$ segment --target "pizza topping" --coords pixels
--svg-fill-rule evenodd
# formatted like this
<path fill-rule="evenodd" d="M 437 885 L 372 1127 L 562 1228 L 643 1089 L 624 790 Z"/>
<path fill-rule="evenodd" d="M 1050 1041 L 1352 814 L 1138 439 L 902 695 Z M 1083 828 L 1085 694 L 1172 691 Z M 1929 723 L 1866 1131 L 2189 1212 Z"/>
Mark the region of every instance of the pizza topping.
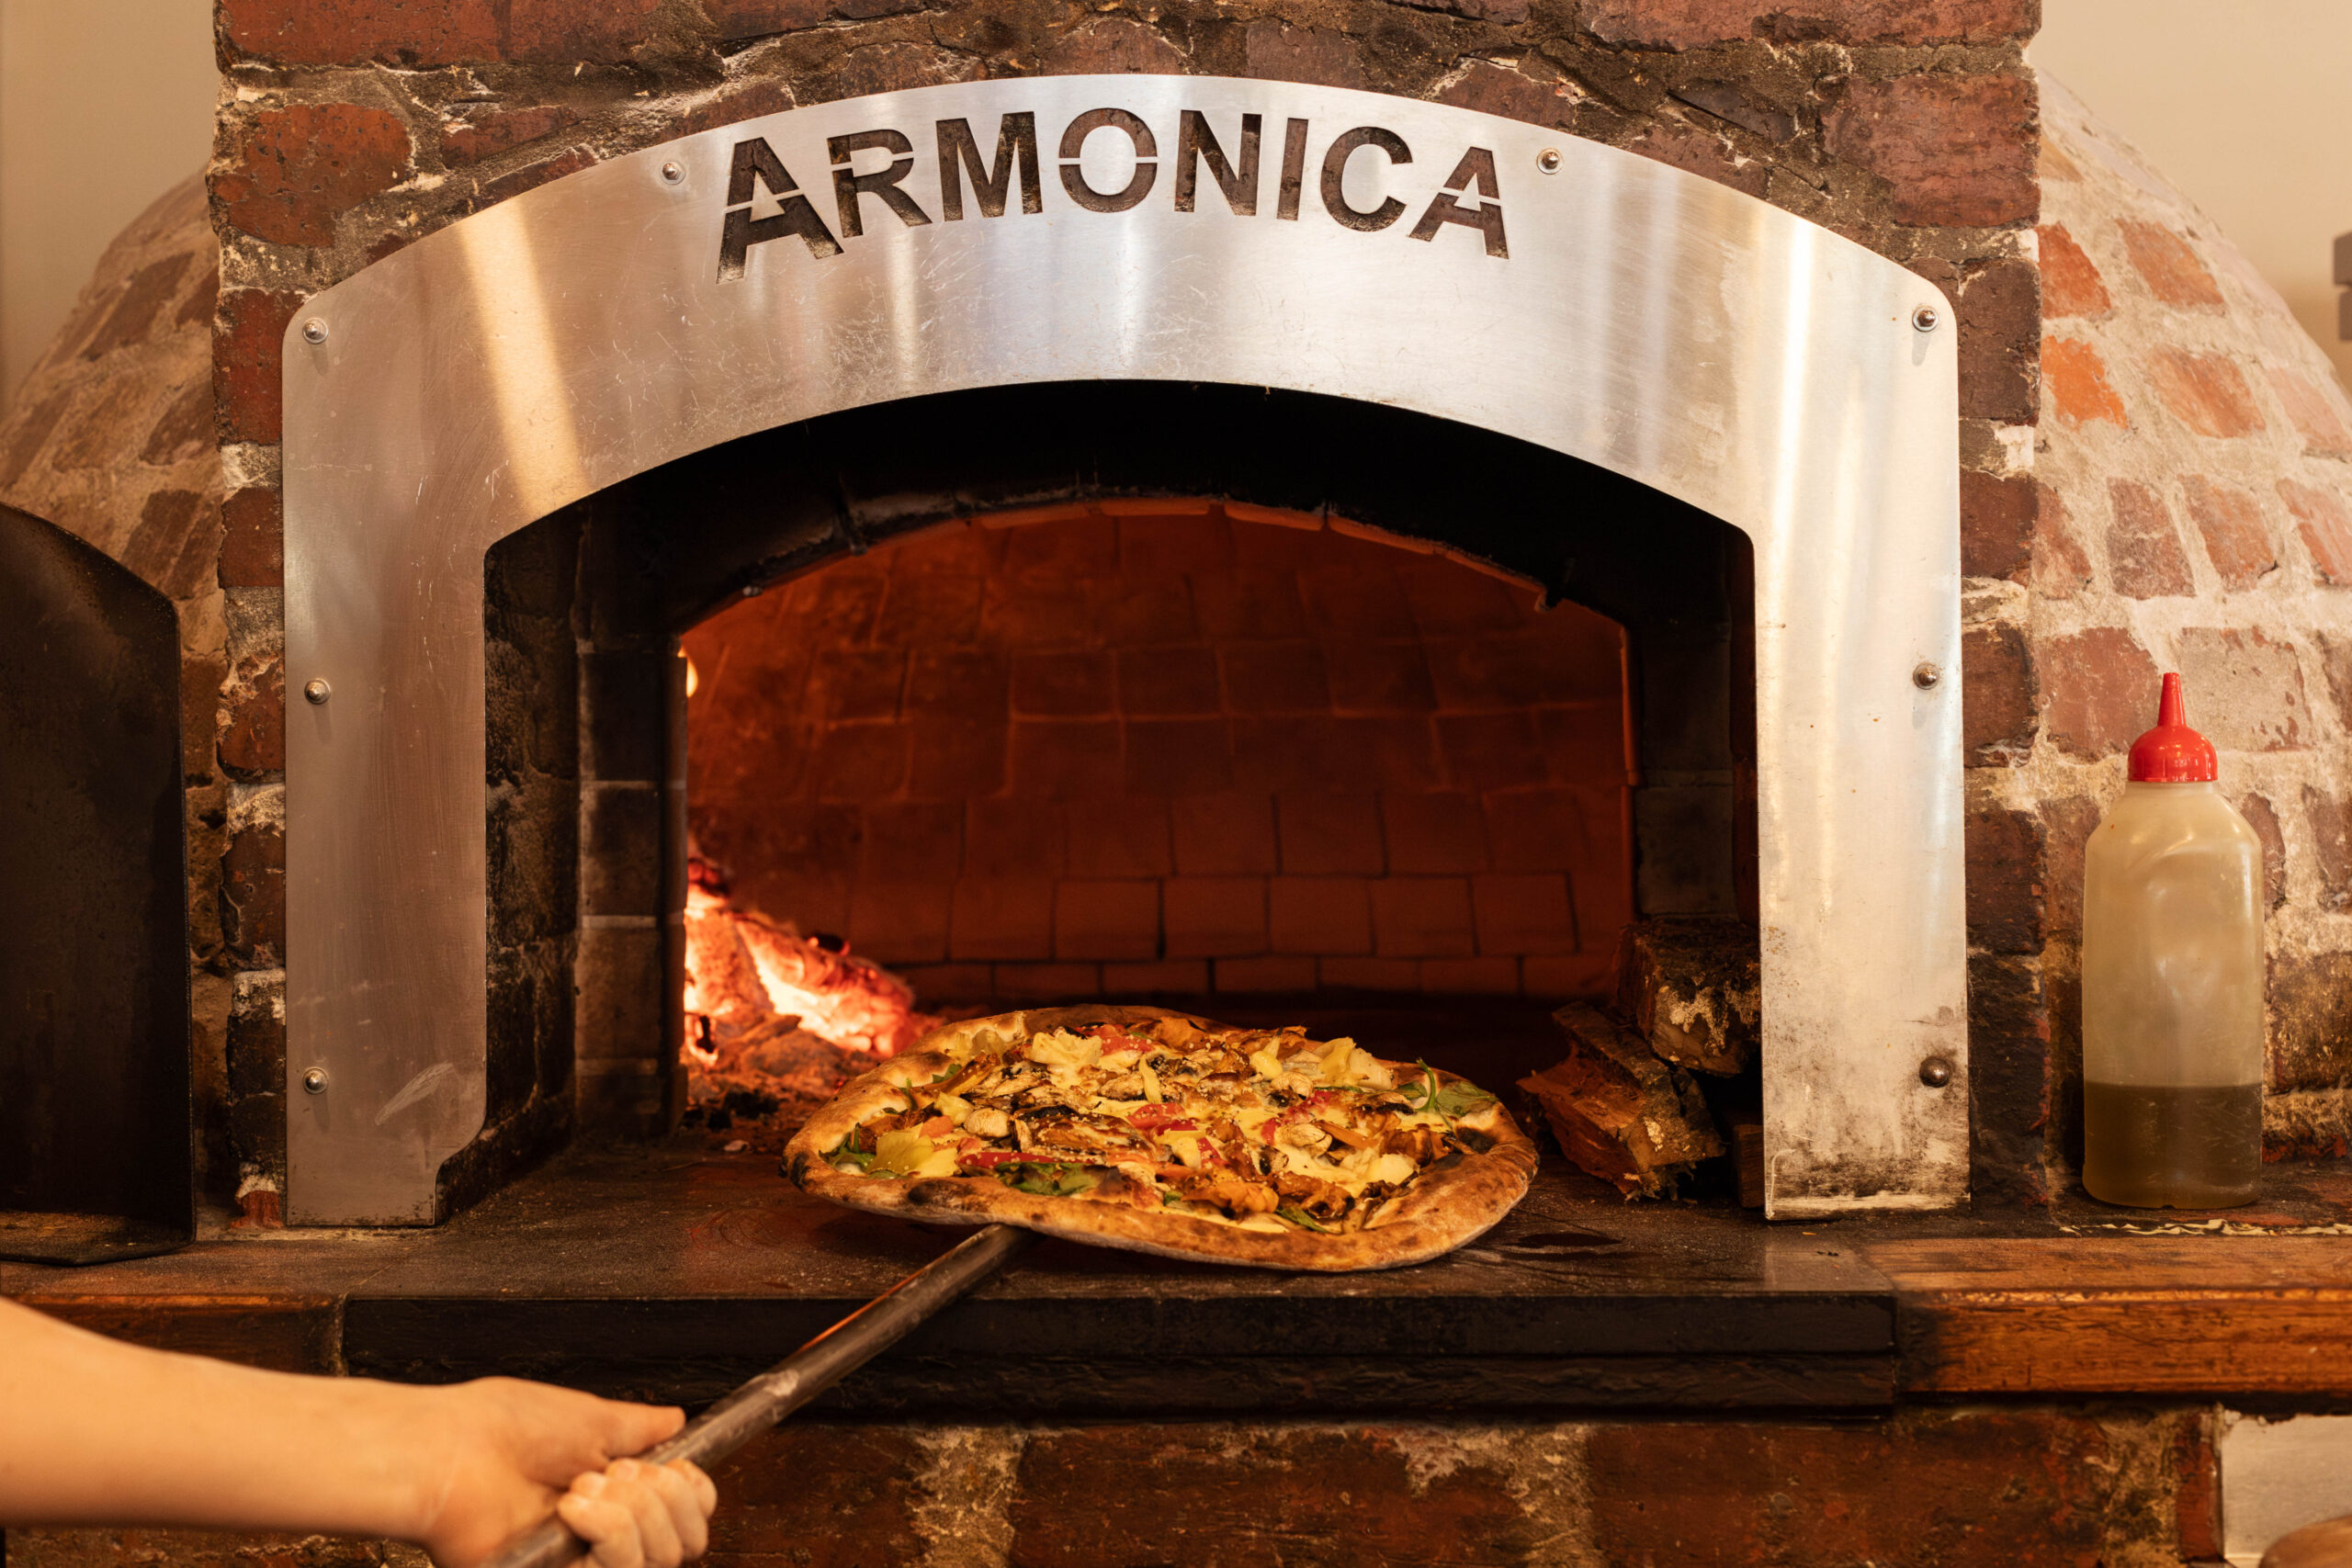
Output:
<path fill-rule="evenodd" d="M 1350 1231 L 1380 1222 L 1424 1169 L 1457 1151 L 1490 1142 L 1460 1122 L 1497 1104 L 1491 1095 L 1422 1065 L 1393 1069 L 1346 1038 L 1317 1043 L 1300 1030 L 1205 1029 L 1181 1018 L 1023 1032 L 1019 1015 L 943 1047 L 955 1062 L 930 1083 L 905 1087 L 906 1103 L 871 1114 L 827 1155 L 836 1168 L 884 1179 L 954 1176 L 995 1179 L 1023 1192 L 1126 1204 L 1260 1230 Z"/>

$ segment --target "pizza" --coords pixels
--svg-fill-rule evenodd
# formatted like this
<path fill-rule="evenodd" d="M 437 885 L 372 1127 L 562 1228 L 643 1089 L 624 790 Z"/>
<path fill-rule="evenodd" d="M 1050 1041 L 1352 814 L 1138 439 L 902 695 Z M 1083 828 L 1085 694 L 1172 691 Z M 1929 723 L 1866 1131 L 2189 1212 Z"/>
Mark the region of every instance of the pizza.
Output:
<path fill-rule="evenodd" d="M 949 1024 L 845 1086 L 786 1145 L 784 1172 L 809 1193 L 863 1210 L 952 1224 L 1009 1223 L 1083 1242 L 1182 1258 L 1293 1269 L 1351 1270 L 1410 1265 L 1442 1254 L 1486 1232 L 1524 1194 L 1537 1160 L 1533 1145 L 1495 1098 L 1450 1072 L 1377 1059 L 1350 1039 L 1311 1040 L 1303 1029 L 1241 1029 L 1158 1008 L 1100 1006 L 1027 1010 Z"/>

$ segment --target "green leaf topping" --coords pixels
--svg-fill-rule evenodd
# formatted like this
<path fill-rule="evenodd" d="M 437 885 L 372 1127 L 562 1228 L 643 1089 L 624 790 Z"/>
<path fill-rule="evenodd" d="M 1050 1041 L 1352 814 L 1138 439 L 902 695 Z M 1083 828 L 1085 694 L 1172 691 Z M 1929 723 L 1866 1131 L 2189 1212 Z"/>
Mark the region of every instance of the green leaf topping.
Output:
<path fill-rule="evenodd" d="M 1314 1219 L 1294 1205 L 1283 1205 L 1274 1210 L 1275 1217 L 1290 1224 L 1296 1227 L 1319 1234 L 1333 1234 L 1332 1228 Z"/>
<path fill-rule="evenodd" d="M 1411 1105 L 1412 1110 L 1432 1111 L 1446 1121 L 1450 1128 L 1453 1121 L 1495 1103 L 1498 1098 L 1464 1079 L 1442 1086 L 1435 1069 L 1423 1060 L 1416 1062 L 1421 1077 L 1400 1087 L 1399 1092 L 1414 1099 Z"/>
<path fill-rule="evenodd" d="M 1021 1163 L 1001 1166 L 997 1172 L 999 1179 L 1014 1190 L 1043 1196 L 1068 1196 L 1091 1190 L 1100 1179 L 1097 1173 L 1084 1167 L 1066 1164 L 1050 1165 Z"/>

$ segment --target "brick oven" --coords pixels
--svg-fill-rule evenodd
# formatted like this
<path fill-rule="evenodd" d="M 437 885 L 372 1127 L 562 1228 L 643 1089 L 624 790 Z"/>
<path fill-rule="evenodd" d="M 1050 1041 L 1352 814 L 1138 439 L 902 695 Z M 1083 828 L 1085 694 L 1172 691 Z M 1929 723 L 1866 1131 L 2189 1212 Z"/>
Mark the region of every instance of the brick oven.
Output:
<path fill-rule="evenodd" d="M 688 0 L 582 6 L 220 3 L 225 96 L 212 168 L 125 233 L 0 431 L 0 499 L 71 533 L 171 600 L 179 625 L 198 1245 L 94 1274 L 9 1266 L 8 1290 L 84 1321 L 277 1364 L 434 1379 L 503 1371 L 697 1402 L 938 1250 L 926 1232 L 800 1201 L 687 1080 L 710 1021 L 686 989 L 691 915 L 715 897 L 893 974 L 922 1010 L 1133 997 L 1242 1018 L 1329 1019 L 1509 1078 L 1566 1050 L 1551 1010 L 1594 1000 L 1683 1071 L 1645 932 L 1700 929 L 1761 963 L 1753 1055 L 1700 1070 L 1715 1122 L 1751 1123 L 1774 1222 L 1733 1199 L 1629 1206 L 1555 1156 L 1520 1214 L 1456 1258 L 1371 1281 L 1248 1279 L 1046 1247 L 723 1474 L 722 1552 L 825 1562 L 1204 1562 L 1350 1550 L 1424 1562 L 2194 1559 L 2217 1553 L 2216 1402 L 2340 1400 L 2342 1329 L 2296 1303 L 2352 1289 L 2312 1241 L 2132 1235 L 2075 1190 L 2077 866 L 2158 668 L 2178 668 L 2274 855 L 2272 1144 L 2282 1157 L 2343 1152 L 2344 616 L 2352 407 L 2235 253 L 2055 86 L 2025 70 L 2026 0 L 1650 0 L 1080 11 Z M 2287 1158 L 2246 1231 L 2335 1226 L 2348 1195 L 2333 1166 Z M 28 1562 L 119 1562 L 140 1542 L 33 1535 Z"/>

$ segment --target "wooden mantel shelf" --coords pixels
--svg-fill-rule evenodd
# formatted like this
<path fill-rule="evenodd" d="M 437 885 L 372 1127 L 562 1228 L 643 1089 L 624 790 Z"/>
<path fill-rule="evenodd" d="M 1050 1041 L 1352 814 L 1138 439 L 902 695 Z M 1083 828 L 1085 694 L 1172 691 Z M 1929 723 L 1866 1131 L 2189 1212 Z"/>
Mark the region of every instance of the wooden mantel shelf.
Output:
<path fill-rule="evenodd" d="M 1736 1410 L 1866 1414 L 1910 1402 L 2000 1395 L 2341 1402 L 2352 1384 L 2352 1173 L 2314 1167 L 2273 1174 L 2274 1193 L 2220 1234 L 2164 1234 L 2080 1201 L 2051 1213 L 1767 1224 L 1750 1212 L 1679 1203 L 1626 1204 L 1603 1186 L 1551 1162 L 1519 1211 L 1473 1246 L 1427 1267 L 1364 1276 L 1311 1277 L 1186 1265 L 1050 1242 L 836 1392 L 840 1409 L 968 1416 L 1307 1414 L 1380 1410 Z M 107 1333 L 267 1365 L 439 1381 L 502 1371 L 685 1403 L 713 1397 L 951 1244 L 950 1234 L 815 1203 L 776 1178 L 772 1157 L 673 1148 L 573 1153 L 447 1226 L 428 1232 L 213 1233 L 181 1253 L 80 1270 L 0 1264 L 0 1292 Z"/>

